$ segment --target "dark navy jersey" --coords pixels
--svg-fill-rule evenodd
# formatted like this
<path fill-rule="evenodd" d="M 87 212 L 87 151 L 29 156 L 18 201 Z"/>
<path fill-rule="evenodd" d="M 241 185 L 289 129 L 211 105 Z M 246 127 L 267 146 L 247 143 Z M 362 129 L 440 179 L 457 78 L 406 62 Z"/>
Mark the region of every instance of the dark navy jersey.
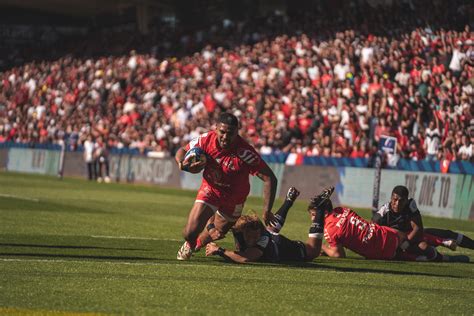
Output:
<path fill-rule="evenodd" d="M 421 216 L 420 212 L 417 207 L 416 203 L 414 199 L 409 199 L 406 207 L 402 211 L 398 213 L 394 212 L 391 208 L 390 203 L 384 204 L 378 211 L 373 214 L 372 221 L 380 225 L 390 227 L 399 230 L 403 232 L 408 232 L 412 230 L 411 221 L 416 218 Z"/>
<path fill-rule="evenodd" d="M 304 261 L 306 257 L 306 251 L 304 243 L 300 241 L 293 241 L 282 235 L 278 234 L 273 234 L 267 231 L 264 231 L 258 241 L 256 247 L 260 249 L 263 253 L 263 254 L 259 261 L 268 262 L 293 261 Z M 234 236 L 236 244 L 236 248 L 243 252 L 247 248 L 243 239 L 241 233 L 234 233 Z"/>

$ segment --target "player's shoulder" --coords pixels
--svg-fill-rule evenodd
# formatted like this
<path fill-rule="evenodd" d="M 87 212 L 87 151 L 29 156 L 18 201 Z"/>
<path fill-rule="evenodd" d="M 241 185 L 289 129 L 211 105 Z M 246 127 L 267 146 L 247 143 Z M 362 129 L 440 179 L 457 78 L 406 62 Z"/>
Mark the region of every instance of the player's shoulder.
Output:
<path fill-rule="evenodd" d="M 252 146 L 242 138 L 240 136 L 236 136 L 238 137 L 235 143 L 235 152 L 240 159 L 244 162 L 249 165 L 258 165 L 260 162 L 262 158 Z"/>
<path fill-rule="evenodd" d="M 204 149 L 205 146 L 212 143 L 213 139 L 215 139 L 216 135 L 215 131 L 210 131 L 203 133 L 198 136 L 190 141 L 189 146 L 190 144 L 190 148 L 197 146 L 198 146 Z"/>
<path fill-rule="evenodd" d="M 345 207 L 344 207 L 338 206 L 340 207 L 333 208 L 333 213 L 337 214 L 348 213 L 353 212 L 353 210 L 349 208 Z"/>
<path fill-rule="evenodd" d="M 203 140 L 212 139 L 216 137 L 217 136 L 216 132 L 211 130 L 212 131 L 208 131 L 203 133 L 199 135 L 199 138 Z"/>
<path fill-rule="evenodd" d="M 410 198 L 408 201 L 407 211 L 410 213 L 419 213 L 419 211 L 416 202 L 413 198 Z"/>
<path fill-rule="evenodd" d="M 333 212 L 336 213 L 342 213 L 344 209 L 345 208 L 338 206 L 340 207 L 333 208 Z"/>

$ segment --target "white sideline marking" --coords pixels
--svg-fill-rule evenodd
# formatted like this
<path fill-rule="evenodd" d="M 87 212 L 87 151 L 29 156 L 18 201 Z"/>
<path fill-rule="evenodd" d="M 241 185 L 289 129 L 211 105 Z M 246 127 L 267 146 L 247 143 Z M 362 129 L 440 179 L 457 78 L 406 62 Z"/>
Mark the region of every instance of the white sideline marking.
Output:
<path fill-rule="evenodd" d="M 25 200 L 30 201 L 39 202 L 39 199 L 33 198 L 23 197 L 14 195 L 6 194 L 1 194 L 0 192 L 0 197 L 12 198 L 14 199 Z"/>
<path fill-rule="evenodd" d="M 184 241 L 182 240 L 174 239 L 158 238 L 148 237 L 144 237 L 124 236 L 116 236 L 98 235 L 92 235 L 89 237 L 94 238 L 114 239 L 126 239 L 145 240 L 165 241 L 174 241 L 178 242 L 179 241 Z"/>
<path fill-rule="evenodd" d="M 137 266 L 169 266 L 192 267 L 201 267 L 207 269 L 209 268 L 209 265 L 203 264 L 192 264 L 180 262 L 172 263 L 167 262 L 161 263 L 150 262 L 146 263 L 142 262 L 139 263 L 135 262 L 113 261 L 89 260 L 72 260 L 50 259 L 42 259 L 0 258 L 0 262 L 27 262 L 50 263 L 78 263 L 76 264 L 92 263 L 124 265 Z M 311 269 L 294 267 L 289 269 L 302 270 L 309 270 L 320 273 L 345 273 L 347 272 L 333 270 L 323 269 Z M 222 264 L 224 265 L 214 266 L 220 268 L 239 269 L 246 269 L 252 267 L 252 265 Z M 265 269 L 282 270 L 289 267 L 281 267 L 275 266 L 273 267 L 265 266 Z"/>

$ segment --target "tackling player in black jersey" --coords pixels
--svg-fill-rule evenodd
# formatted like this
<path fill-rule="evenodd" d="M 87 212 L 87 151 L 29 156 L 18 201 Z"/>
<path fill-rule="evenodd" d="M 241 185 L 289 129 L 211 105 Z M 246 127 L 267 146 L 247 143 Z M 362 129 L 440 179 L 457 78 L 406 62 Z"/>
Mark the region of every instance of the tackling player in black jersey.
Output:
<path fill-rule="evenodd" d="M 236 223 L 233 230 L 236 246 L 235 251 L 227 250 L 214 243 L 208 244 L 206 248 L 206 256 L 218 255 L 234 262 L 243 263 L 259 261 L 268 262 L 273 262 L 290 261 L 294 262 L 311 261 L 320 255 L 324 228 L 324 208 L 319 205 L 320 202 L 324 203 L 330 195 L 325 196 L 326 191 L 311 201 L 309 209 L 316 211 L 310 213 L 312 223 L 309 230 L 308 238 L 306 242 L 295 240 L 291 240 L 279 233 L 284 224 L 288 211 L 291 207 L 298 196 L 300 192 L 292 186 L 287 193 L 286 200 L 275 215 L 277 223 L 265 227 L 256 215 L 246 215 L 241 217 Z"/>

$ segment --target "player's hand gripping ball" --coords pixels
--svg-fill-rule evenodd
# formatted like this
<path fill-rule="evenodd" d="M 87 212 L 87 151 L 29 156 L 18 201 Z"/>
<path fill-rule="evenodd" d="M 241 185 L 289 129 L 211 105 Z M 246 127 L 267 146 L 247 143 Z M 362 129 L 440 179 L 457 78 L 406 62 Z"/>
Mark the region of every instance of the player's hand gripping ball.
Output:
<path fill-rule="evenodd" d="M 182 170 L 192 173 L 198 173 L 202 171 L 205 167 L 207 161 L 207 157 L 204 151 L 199 147 L 194 147 L 189 150 L 185 153 L 184 159 L 182 163 Z"/>

